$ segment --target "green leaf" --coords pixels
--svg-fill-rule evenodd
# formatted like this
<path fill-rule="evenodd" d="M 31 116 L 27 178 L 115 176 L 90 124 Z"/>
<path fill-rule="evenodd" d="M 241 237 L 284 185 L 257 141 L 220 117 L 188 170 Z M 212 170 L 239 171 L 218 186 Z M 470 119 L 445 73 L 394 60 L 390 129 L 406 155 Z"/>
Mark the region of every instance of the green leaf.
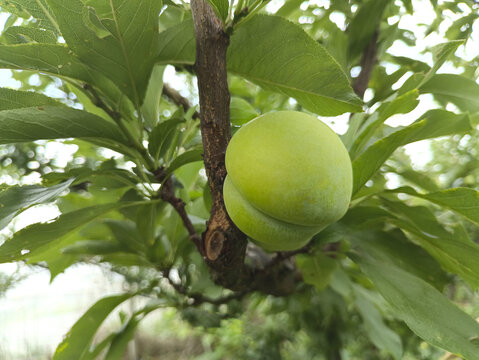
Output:
<path fill-rule="evenodd" d="M 432 212 L 428 208 L 421 206 L 408 206 L 402 202 L 396 201 L 395 202 L 384 199 L 382 200 L 389 209 L 401 218 L 392 218 L 387 221 L 401 228 L 413 236 L 415 242 L 425 249 L 429 253 L 448 271 L 459 275 L 474 288 L 479 288 L 479 263 L 477 260 L 479 257 L 479 246 L 469 239 L 465 239 L 444 229 Z"/>
<path fill-rule="evenodd" d="M 406 168 L 399 170 L 394 168 L 390 168 L 390 171 L 396 172 L 396 173 L 407 181 L 414 184 L 427 191 L 435 191 L 439 190 L 439 186 L 436 183 L 433 178 L 422 172 L 416 171 L 411 168 Z"/>
<path fill-rule="evenodd" d="M 461 45 L 464 43 L 464 40 L 457 40 L 440 44 L 433 47 L 432 52 L 434 64 L 426 73 L 417 73 L 410 77 L 403 85 L 398 92 L 401 94 L 416 88 L 419 89 L 432 78 L 439 69 L 447 60 L 457 49 Z"/>
<path fill-rule="evenodd" d="M 155 127 L 152 131 L 149 136 L 149 141 L 148 148 L 151 155 L 156 160 L 163 158 L 168 151 L 176 134 L 176 130 L 179 124 L 183 122 L 183 119 L 174 118 L 169 120 L 162 122 Z"/>
<path fill-rule="evenodd" d="M 235 31 L 228 49 L 227 62 L 228 70 L 249 80 L 263 87 L 286 95 L 294 98 L 307 109 L 320 115 L 331 116 L 337 115 L 347 112 L 361 112 L 361 101 L 353 92 L 346 76 L 340 66 L 324 48 L 310 37 L 298 26 L 287 20 L 277 16 L 257 15 Z"/>
<path fill-rule="evenodd" d="M 327 287 L 331 279 L 331 276 L 337 267 L 337 261 L 326 255 L 320 252 L 313 254 L 301 254 L 296 256 L 296 263 L 302 274 L 305 283 L 313 285 L 317 291 L 320 291 Z"/>
<path fill-rule="evenodd" d="M 168 168 L 167 167 L 166 176 L 167 176 L 171 174 L 177 169 L 181 167 L 186 164 L 198 161 L 203 161 L 203 150 L 190 150 L 180 155 L 173 160 Z"/>
<path fill-rule="evenodd" d="M 385 324 L 381 315 L 377 308 L 355 287 L 355 304 L 362 318 L 366 332 L 372 343 L 379 349 L 386 351 L 391 354 L 394 358 L 398 360 L 402 359 L 402 354 L 403 352 L 401 339 L 397 333 L 392 330 Z"/>
<path fill-rule="evenodd" d="M 34 44 L 4 45 L 0 45 L 0 68 L 37 71 L 42 72 L 70 80 L 71 79 L 79 80 L 96 86 L 101 94 L 104 94 L 113 102 L 112 107 L 119 108 L 119 104 L 123 104 L 125 100 L 121 98 L 125 96 L 120 93 L 117 87 L 101 73 L 90 68 L 79 60 L 69 48 L 63 45 L 43 44 Z"/>
<path fill-rule="evenodd" d="M 276 15 L 281 16 L 285 18 L 287 18 L 296 10 L 300 9 L 300 5 L 305 1 L 303 0 L 288 0 L 290 1 L 285 1 L 283 5 L 276 13 Z"/>
<path fill-rule="evenodd" d="M 7 88 L 0 88 L 0 111 L 7 110 L 46 105 L 55 105 L 59 106 L 62 104 L 47 96 L 37 93 L 15 90 Z"/>
<path fill-rule="evenodd" d="M 361 269 L 372 281 L 381 295 L 390 303 L 395 314 L 400 318 L 420 337 L 429 343 L 469 359 L 478 359 L 479 348 L 472 340 L 479 338 L 479 324 L 449 301 L 435 288 L 423 280 L 391 264 L 374 259 L 364 254 L 360 256 L 352 256 L 353 260 L 359 265 Z"/>
<path fill-rule="evenodd" d="M 137 229 L 136 223 L 128 220 L 119 220 L 107 219 L 104 223 L 108 226 L 118 242 L 133 253 L 139 253 L 145 250 L 145 242 L 141 235 Z"/>
<path fill-rule="evenodd" d="M 80 360 L 96 360 L 101 353 L 109 346 L 112 340 L 116 335 L 116 333 L 111 333 L 100 342 L 89 348 L 88 351 L 84 352 Z"/>
<path fill-rule="evenodd" d="M 160 45 L 159 54 L 157 61 L 161 64 L 193 65 L 194 65 L 195 61 L 196 45 L 195 40 L 194 25 L 192 19 L 188 19 L 179 24 L 171 27 L 161 33 L 160 32 L 159 41 Z"/>
<path fill-rule="evenodd" d="M 55 33 L 58 33 L 58 26 L 52 12 L 47 3 L 46 0 L 8 0 L 13 5 L 12 10 L 16 8 L 27 13 L 37 20 L 38 26 L 40 28 L 52 31 Z M 20 13 L 19 16 L 26 16 Z"/>
<path fill-rule="evenodd" d="M 140 233 L 143 239 L 143 242 L 149 246 L 151 246 L 155 243 L 156 227 L 156 221 L 158 217 L 158 204 L 148 204 L 150 205 L 145 205 L 139 208 L 138 212 L 137 223 L 138 232 Z"/>
<path fill-rule="evenodd" d="M 313 39 L 297 25 L 279 16 L 257 15 L 236 30 L 231 38 L 231 43 L 228 49 L 227 60 L 228 71 L 241 76 L 269 90 L 275 91 L 294 98 L 307 109 L 318 114 L 328 116 L 338 115 L 347 112 L 362 112 L 361 101 L 354 93 L 344 72 L 334 58 L 317 42 Z M 190 19 L 176 26 L 168 29 L 161 34 L 160 39 L 161 44 L 160 54 L 158 59 L 160 63 L 181 64 L 193 65 L 195 61 L 194 27 Z"/>
<path fill-rule="evenodd" d="M 128 344 L 133 338 L 135 334 L 136 329 L 142 318 L 132 317 L 123 327 L 113 338 L 107 354 L 104 359 L 107 360 L 122 360 L 125 353 L 127 349 Z"/>
<path fill-rule="evenodd" d="M 53 44 L 57 43 L 57 36 L 52 31 L 46 30 L 42 30 L 37 28 L 24 26 L 10 26 L 7 30 L 3 31 L 0 37 L 0 42 L 7 44 L 18 44 L 35 42 L 38 43 Z"/>
<path fill-rule="evenodd" d="M 456 74 L 436 74 L 420 88 L 420 93 L 430 93 L 442 99 L 449 101 L 465 111 L 475 112 L 479 112 L 479 84 L 473 80 Z"/>
<path fill-rule="evenodd" d="M 453 211 L 463 216 L 475 224 L 479 226 L 479 192 L 469 188 L 457 188 L 444 190 L 426 194 L 420 194 L 413 189 L 408 187 L 403 187 L 392 191 L 405 193 L 425 199 L 440 206 Z"/>
<path fill-rule="evenodd" d="M 416 89 L 397 97 L 392 101 L 383 103 L 373 115 L 368 120 L 363 126 L 362 130 L 357 137 L 349 152 L 352 159 L 355 159 L 357 154 L 359 153 L 387 119 L 392 116 L 400 113 L 402 114 L 407 113 L 415 109 L 419 103 L 418 97 L 419 93 Z"/>
<path fill-rule="evenodd" d="M 8 240 L 0 246 L 0 262 L 8 262 L 28 258 L 34 251 L 67 234 L 77 228 L 110 211 L 119 207 L 119 204 L 113 204 L 99 205 L 85 208 L 60 215 L 55 221 L 47 223 L 37 223 L 29 226 L 15 233 L 12 238 Z"/>
<path fill-rule="evenodd" d="M 390 0 L 370 0 L 363 3 L 359 8 L 351 22 L 348 29 L 348 56 L 351 61 L 361 54 L 371 39 L 376 30 L 377 30 L 382 18 L 383 13 Z"/>
<path fill-rule="evenodd" d="M 8 240 L 0 246 L 0 263 L 5 262 L 10 262 L 16 260 L 27 259 L 31 256 L 48 248 L 49 244 L 68 234 L 72 231 L 113 210 L 131 206 L 144 205 L 145 201 L 137 202 L 120 202 L 88 207 L 62 214 L 55 221 L 44 223 L 37 223 L 29 226 L 15 233 L 12 238 Z"/>
<path fill-rule="evenodd" d="M 228 15 L 229 5 L 229 1 L 227 0 L 208 0 L 209 3 L 212 7 L 216 14 L 223 22 L 224 23 Z"/>
<path fill-rule="evenodd" d="M 418 277 L 431 284 L 441 291 L 447 283 L 448 279 L 445 273 L 441 268 L 438 262 L 421 247 L 410 242 L 401 230 L 396 229 L 393 231 L 386 232 L 380 231 L 375 232 L 367 230 L 363 232 L 355 230 L 355 234 L 351 238 L 356 246 L 376 259 L 389 263 L 394 264 L 398 267 Z M 394 216 L 390 214 L 389 217 Z"/>
<path fill-rule="evenodd" d="M 89 345 L 99 327 L 110 313 L 120 304 L 134 295 L 135 294 L 123 294 L 104 298 L 95 303 L 74 325 L 64 339 L 58 346 L 53 357 L 53 360 L 65 360 L 78 359 L 82 357 L 82 355 L 88 352 Z"/>
<path fill-rule="evenodd" d="M 233 125 L 239 126 L 244 124 L 248 122 L 259 115 L 259 114 L 251 104 L 247 101 L 242 98 L 232 96 L 230 104 L 230 120 Z"/>
<path fill-rule="evenodd" d="M 0 192 L 0 230 L 7 226 L 10 221 L 22 211 L 28 207 L 34 205 L 52 201 L 62 194 L 66 190 L 69 188 L 74 179 L 70 179 L 60 184 L 50 187 L 43 187 L 34 185 L 30 186 L 16 187 L 10 187 Z"/>
<path fill-rule="evenodd" d="M 166 66 L 158 65 L 157 63 L 154 67 L 150 77 L 143 105 L 142 106 L 142 114 L 145 120 L 145 124 L 152 128 L 157 124 L 159 120 L 160 108 L 160 98 L 162 93 L 163 87 L 163 74 Z"/>
<path fill-rule="evenodd" d="M 42 106 L 30 107 L 0 111 L 0 144 L 27 142 L 43 139 L 86 138 L 95 138 L 112 140 L 121 143 L 127 143 L 126 139 L 115 124 L 93 114 L 83 111 L 61 106 L 46 105 Z"/>
<path fill-rule="evenodd" d="M 163 2 L 156 0 L 140 0 L 136 1 L 108 0 L 83 1 L 79 0 L 47 0 L 57 19 L 63 37 L 68 45 L 84 63 L 102 73 L 117 85 L 120 90 L 127 95 L 138 108 L 142 103 L 158 49 L 158 17 Z"/>
<path fill-rule="evenodd" d="M 388 136 L 377 141 L 367 149 L 353 161 L 353 172 L 354 176 L 353 187 L 353 195 L 367 182 L 398 147 L 417 141 L 442 136 L 466 132 L 472 130 L 469 116 L 462 114 L 456 114 L 443 110 L 432 110 L 425 113 L 424 115 L 411 125 L 395 132 Z"/>
<path fill-rule="evenodd" d="M 125 249 L 117 243 L 113 241 L 99 240 L 82 240 L 84 241 L 79 241 L 62 249 L 62 253 L 66 254 L 79 255 L 98 255 L 109 254 L 121 251 Z"/>

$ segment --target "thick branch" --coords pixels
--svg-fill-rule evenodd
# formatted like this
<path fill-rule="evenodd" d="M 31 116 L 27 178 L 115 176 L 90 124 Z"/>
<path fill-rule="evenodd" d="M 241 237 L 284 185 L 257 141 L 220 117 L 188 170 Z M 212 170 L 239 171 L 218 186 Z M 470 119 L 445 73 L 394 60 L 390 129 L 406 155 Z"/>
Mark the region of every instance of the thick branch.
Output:
<path fill-rule="evenodd" d="M 200 116 L 205 168 L 212 196 L 212 206 L 211 215 L 203 239 L 207 262 L 212 272 L 214 280 L 221 285 L 234 290 L 241 290 L 248 277 L 248 273 L 244 263 L 246 247 L 246 238 L 229 219 L 224 205 L 222 192 L 226 171 L 224 158 L 230 137 L 230 127 L 229 112 L 230 96 L 227 83 L 226 54 L 229 43 L 229 36 L 224 32 L 222 23 L 216 16 L 209 4 L 204 0 L 192 0 L 191 2 L 196 38 L 196 56 L 195 69 L 197 74 L 201 113 Z"/>
<path fill-rule="evenodd" d="M 357 95 L 361 98 L 363 98 L 365 92 L 368 87 L 369 81 L 371 77 L 372 71 L 377 61 L 377 44 L 379 33 L 378 29 L 372 37 L 370 41 L 364 50 L 360 62 L 361 69 L 360 73 L 353 83 L 353 88 Z"/>

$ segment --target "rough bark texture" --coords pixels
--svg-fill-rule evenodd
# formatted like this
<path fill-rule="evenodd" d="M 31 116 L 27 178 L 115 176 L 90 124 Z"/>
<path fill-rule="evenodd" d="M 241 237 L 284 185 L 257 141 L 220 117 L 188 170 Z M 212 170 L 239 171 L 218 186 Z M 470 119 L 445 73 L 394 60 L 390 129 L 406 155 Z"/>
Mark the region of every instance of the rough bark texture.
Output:
<path fill-rule="evenodd" d="M 226 170 L 224 162 L 226 149 L 231 136 L 230 131 L 229 111 L 230 97 L 227 81 L 226 54 L 229 43 L 229 37 L 223 30 L 222 24 L 205 0 L 192 0 L 191 4 L 196 36 L 196 59 L 195 68 L 198 80 L 200 103 L 200 116 L 205 168 L 209 181 L 212 198 L 212 205 L 211 216 L 207 225 L 207 229 L 203 235 L 204 247 L 207 261 L 215 281 L 223 286 L 235 290 L 243 290 L 245 280 L 248 276 L 244 261 L 247 241 L 245 236 L 236 228 L 227 215 L 223 200 L 223 185 L 226 174 Z"/>

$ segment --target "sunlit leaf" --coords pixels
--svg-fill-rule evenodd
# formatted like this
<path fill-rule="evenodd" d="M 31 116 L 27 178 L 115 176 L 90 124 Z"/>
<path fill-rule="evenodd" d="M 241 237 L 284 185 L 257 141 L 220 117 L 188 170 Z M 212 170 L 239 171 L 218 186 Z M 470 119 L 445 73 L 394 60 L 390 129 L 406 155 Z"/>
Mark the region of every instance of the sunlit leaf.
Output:
<path fill-rule="evenodd" d="M 10 187 L 0 192 L 0 229 L 5 228 L 11 220 L 23 210 L 28 207 L 34 205 L 49 202 L 55 199 L 63 193 L 70 186 L 74 179 L 70 179 L 60 184 L 50 187 L 43 187 L 34 185 L 30 186 L 16 187 Z"/>
<path fill-rule="evenodd" d="M 127 143 L 126 139 L 115 124 L 93 114 L 87 112 L 66 107 L 67 106 L 56 106 L 46 105 L 44 106 L 39 106 L 0 111 L 0 144 L 27 142 L 44 139 L 85 138 L 83 139 L 94 138 L 112 140 L 121 143 Z"/>
<path fill-rule="evenodd" d="M 46 0 L 55 15 L 63 37 L 68 45 L 84 63 L 103 74 L 116 84 L 120 90 L 128 96 L 137 107 L 142 103 L 157 52 L 158 46 L 158 16 L 162 5 L 162 1 L 150 0 L 140 0 L 127 2 L 119 0 L 82 1 L 78 0 Z"/>

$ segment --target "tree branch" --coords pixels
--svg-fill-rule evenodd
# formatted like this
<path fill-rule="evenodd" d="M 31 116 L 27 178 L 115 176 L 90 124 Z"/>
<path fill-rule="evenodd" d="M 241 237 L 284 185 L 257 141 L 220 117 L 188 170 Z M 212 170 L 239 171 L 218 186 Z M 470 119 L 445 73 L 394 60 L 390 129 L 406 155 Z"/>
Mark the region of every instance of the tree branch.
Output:
<path fill-rule="evenodd" d="M 353 88 L 357 95 L 362 99 L 367 88 L 368 88 L 368 84 L 371 77 L 372 71 L 377 61 L 377 43 L 379 34 L 379 30 L 376 30 L 372 37 L 370 41 L 364 50 L 360 62 L 361 70 L 358 76 L 355 80 L 353 84 Z"/>
<path fill-rule="evenodd" d="M 164 181 L 160 191 L 160 196 L 162 200 L 171 204 L 176 211 L 179 215 L 183 223 L 189 234 L 190 238 L 196 246 L 200 253 L 200 254 L 204 256 L 204 248 L 200 237 L 196 231 L 193 224 L 189 218 L 186 212 L 185 207 L 185 203 L 179 198 L 175 196 L 174 191 L 173 184 L 170 176 L 169 178 Z"/>
<path fill-rule="evenodd" d="M 199 293 L 189 293 L 185 287 L 181 284 L 178 284 L 173 281 L 170 276 L 170 270 L 163 272 L 164 277 L 168 282 L 179 294 L 183 295 L 192 300 L 192 306 L 196 306 L 200 305 L 204 303 L 208 303 L 214 305 L 218 305 L 225 304 L 233 300 L 238 300 L 242 298 L 246 295 L 252 291 L 250 290 L 245 290 L 230 294 L 226 296 L 215 298 L 211 298 L 203 295 Z"/>
<path fill-rule="evenodd" d="M 197 76 L 201 111 L 200 116 L 201 129 L 204 152 L 204 162 L 212 197 L 212 203 L 211 216 L 207 224 L 207 229 L 203 235 L 203 242 L 207 262 L 212 272 L 213 279 L 222 286 L 235 290 L 242 290 L 250 276 L 244 263 L 246 247 L 246 237 L 236 227 L 228 217 L 223 200 L 223 184 L 226 174 L 224 158 L 230 137 L 230 127 L 229 112 L 230 96 L 227 83 L 226 54 L 229 43 L 229 36 L 224 32 L 222 23 L 216 16 L 209 4 L 204 0 L 192 0 L 191 5 L 196 37 L 196 57 L 195 68 Z"/>
<path fill-rule="evenodd" d="M 182 96 L 177 90 L 173 88 L 168 84 L 165 83 L 163 86 L 163 94 L 167 97 L 175 104 L 178 106 L 182 106 L 185 111 L 188 111 L 191 107 L 191 105 L 188 99 Z M 200 115 L 196 110 L 194 114 L 193 113 L 193 118 L 199 119 Z"/>

